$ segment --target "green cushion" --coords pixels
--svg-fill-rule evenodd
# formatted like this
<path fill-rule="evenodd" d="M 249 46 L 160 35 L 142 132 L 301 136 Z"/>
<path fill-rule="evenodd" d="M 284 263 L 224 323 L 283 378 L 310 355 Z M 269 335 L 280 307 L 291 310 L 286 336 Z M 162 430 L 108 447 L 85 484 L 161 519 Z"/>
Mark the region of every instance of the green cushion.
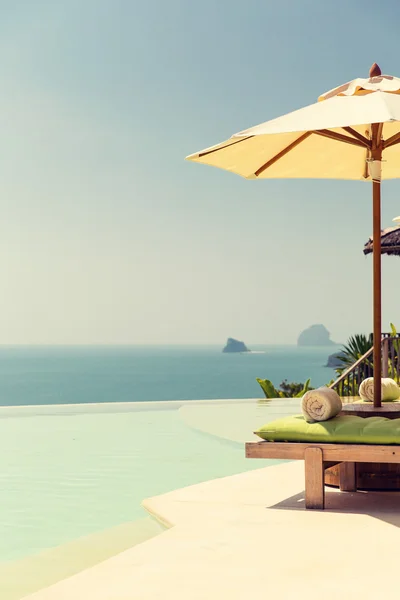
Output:
<path fill-rule="evenodd" d="M 357 444 L 400 444 L 400 419 L 389 419 L 382 417 L 372 417 L 364 418 L 357 416 L 338 416 L 327 421 L 315 423 L 307 423 L 302 415 L 296 415 L 276 420 L 266 424 L 255 432 L 260 438 L 269 441 L 292 442 L 352 443 Z"/>

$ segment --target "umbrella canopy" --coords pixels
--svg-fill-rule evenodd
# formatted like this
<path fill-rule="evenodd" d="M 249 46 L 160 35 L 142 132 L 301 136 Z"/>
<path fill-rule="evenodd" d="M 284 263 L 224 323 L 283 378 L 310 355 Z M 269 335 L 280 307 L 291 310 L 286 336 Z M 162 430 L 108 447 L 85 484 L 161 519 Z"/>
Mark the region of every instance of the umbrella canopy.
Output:
<path fill-rule="evenodd" d="M 380 194 L 381 180 L 400 177 L 400 78 L 381 74 L 380 68 L 374 63 L 368 79 L 357 79 L 333 89 L 319 97 L 318 102 L 309 106 L 235 134 L 226 141 L 188 156 L 188 160 L 214 166 L 237 174 L 248 179 L 289 178 L 323 178 L 373 181 L 373 235 L 376 242 L 374 250 L 374 354 L 375 378 L 374 407 L 381 407 L 381 254 L 380 242 L 381 222 Z"/>
<path fill-rule="evenodd" d="M 377 76 L 369 79 L 357 79 L 321 96 L 317 103 L 235 134 L 227 141 L 188 156 L 188 160 L 225 169 L 248 179 L 281 178 L 327 178 L 371 181 L 370 171 L 366 166 L 366 159 L 371 159 L 371 123 L 380 124 L 380 136 L 385 138 L 382 178 L 387 179 L 400 177 L 400 88 L 400 78 L 385 76 Z"/>
<path fill-rule="evenodd" d="M 381 254 L 393 255 L 400 256 L 400 225 L 386 229 L 382 231 L 381 236 Z M 363 251 L 365 255 L 369 254 L 373 252 L 373 239 L 371 236 L 368 241 L 365 245 Z M 400 221 L 399 217 L 393 220 L 396 221 Z"/>

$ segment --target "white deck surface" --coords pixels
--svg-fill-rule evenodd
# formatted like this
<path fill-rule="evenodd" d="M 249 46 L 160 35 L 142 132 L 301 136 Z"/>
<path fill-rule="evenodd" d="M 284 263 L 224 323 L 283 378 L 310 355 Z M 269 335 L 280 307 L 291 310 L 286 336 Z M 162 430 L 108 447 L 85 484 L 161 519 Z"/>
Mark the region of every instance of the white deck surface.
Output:
<path fill-rule="evenodd" d="M 323 511 L 308 511 L 304 509 L 303 462 L 291 462 L 208 482 L 179 490 L 145 501 L 145 508 L 173 527 L 160 535 L 57 584 L 27 597 L 31 600 L 221 600 L 245 600 L 265 597 L 283 600 L 377 599 L 396 596 L 398 586 L 400 531 L 400 493 L 342 493 L 327 489 L 327 509 Z"/>

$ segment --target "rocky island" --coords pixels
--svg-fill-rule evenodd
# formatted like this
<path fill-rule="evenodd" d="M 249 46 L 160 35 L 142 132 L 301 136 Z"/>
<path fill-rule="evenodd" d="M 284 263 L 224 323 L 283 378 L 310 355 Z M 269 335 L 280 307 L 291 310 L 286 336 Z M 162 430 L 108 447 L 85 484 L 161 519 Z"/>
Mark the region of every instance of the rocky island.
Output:
<path fill-rule="evenodd" d="M 330 334 L 323 324 L 314 324 L 307 328 L 307 329 L 300 333 L 297 343 L 298 346 L 332 346 L 336 344 L 330 339 Z"/>
<path fill-rule="evenodd" d="M 225 353 L 238 353 L 249 352 L 249 350 L 244 343 L 233 338 L 229 338 L 228 337 L 226 346 L 223 348 L 222 352 Z"/>
<path fill-rule="evenodd" d="M 330 368 L 343 367 L 344 365 L 340 358 L 342 355 L 344 358 L 344 354 L 342 352 L 338 352 L 338 353 L 331 354 L 328 358 L 327 364 L 325 366 Z"/>

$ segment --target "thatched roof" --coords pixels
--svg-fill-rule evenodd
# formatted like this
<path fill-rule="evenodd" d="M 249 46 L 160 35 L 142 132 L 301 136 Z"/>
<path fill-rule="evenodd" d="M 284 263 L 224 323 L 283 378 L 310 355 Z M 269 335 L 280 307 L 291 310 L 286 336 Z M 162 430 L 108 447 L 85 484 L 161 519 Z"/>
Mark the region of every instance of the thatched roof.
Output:
<path fill-rule="evenodd" d="M 381 233 L 381 254 L 396 255 L 400 256 L 400 226 L 384 229 Z M 365 244 L 363 252 L 367 255 L 367 254 L 372 253 L 373 247 L 373 243 L 372 238 L 369 238 L 368 242 Z"/>

